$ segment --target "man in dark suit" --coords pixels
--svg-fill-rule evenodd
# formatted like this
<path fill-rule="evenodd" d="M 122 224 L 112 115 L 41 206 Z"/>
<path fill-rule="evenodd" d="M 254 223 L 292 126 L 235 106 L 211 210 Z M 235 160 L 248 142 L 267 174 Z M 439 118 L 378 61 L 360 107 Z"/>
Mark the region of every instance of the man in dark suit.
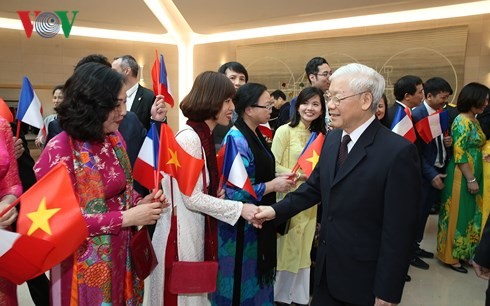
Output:
<path fill-rule="evenodd" d="M 314 291 L 311 305 L 394 305 L 400 302 L 411 255 L 420 198 L 420 165 L 416 147 L 405 139 L 387 129 L 376 120 L 374 115 L 385 86 L 384 78 L 373 69 L 357 63 L 340 67 L 330 78 L 331 84 L 326 99 L 333 129 L 326 137 L 318 163 L 308 180 L 294 192 L 290 193 L 281 201 L 271 206 L 262 206 L 253 223 L 260 228 L 261 222 L 275 218 L 278 225 L 303 210 L 321 202 L 323 209 L 316 263 Z"/>
<path fill-rule="evenodd" d="M 290 104 L 291 103 L 287 102 L 287 98 L 284 92 L 280 90 L 276 90 L 271 93 L 271 98 L 273 99 L 274 103 L 274 109 L 278 110 L 277 117 L 277 118 L 273 124 L 269 123 L 271 127 L 274 131 L 282 125 L 286 124 L 290 121 L 289 118 Z"/>
<path fill-rule="evenodd" d="M 126 88 L 127 100 L 126 102 L 127 110 L 135 113 L 138 117 L 140 121 L 147 130 L 150 128 L 151 108 L 155 100 L 155 96 L 152 91 L 142 86 L 138 82 L 138 76 L 139 66 L 135 59 L 130 55 L 125 55 L 120 57 L 116 57 L 112 63 L 112 68 L 124 76 L 124 80 Z"/>
<path fill-rule="evenodd" d="M 483 279 L 489 280 L 489 284 L 486 293 L 486 300 L 485 305 L 490 306 L 490 222 L 487 221 L 485 226 L 483 232 L 480 242 L 476 250 L 475 256 L 472 264 L 474 268 L 475 272 L 477 276 Z"/>
<path fill-rule="evenodd" d="M 419 137 L 417 139 L 417 144 L 420 151 L 422 170 L 422 196 L 419 214 L 419 219 L 416 240 L 415 253 L 411 263 L 414 266 L 424 269 L 428 269 L 429 265 L 420 258 L 433 258 L 434 254 L 420 248 L 420 244 L 423 238 L 425 228 L 430 211 L 435 202 L 440 198 L 440 192 L 444 187 L 444 183 L 446 164 L 448 160 L 447 148 L 452 147 L 452 138 L 448 135 L 440 135 L 428 143 Z M 432 114 L 443 109 L 453 91 L 449 83 L 441 77 L 435 77 L 426 81 L 424 85 L 425 101 L 420 105 L 413 109 L 412 114 L 412 119 L 415 124 Z"/>
<path fill-rule="evenodd" d="M 393 90 L 394 90 L 395 102 L 392 106 L 388 108 L 387 114 L 386 127 L 391 128 L 395 116 L 400 108 L 404 109 L 407 106 L 410 110 L 419 105 L 420 105 L 424 98 L 424 91 L 422 79 L 416 76 L 407 75 L 402 77 L 395 82 Z"/>

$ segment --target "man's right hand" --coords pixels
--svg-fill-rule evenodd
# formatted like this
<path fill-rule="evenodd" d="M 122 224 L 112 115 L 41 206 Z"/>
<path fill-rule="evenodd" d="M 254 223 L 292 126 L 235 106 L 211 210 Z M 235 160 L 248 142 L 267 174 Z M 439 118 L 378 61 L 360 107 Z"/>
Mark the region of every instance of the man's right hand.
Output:
<path fill-rule="evenodd" d="M 276 214 L 273 208 L 269 206 L 259 206 L 259 211 L 256 215 L 255 213 L 255 218 L 251 223 L 257 228 L 262 228 L 262 226 L 263 222 L 273 220 L 276 216 Z"/>
<path fill-rule="evenodd" d="M 432 185 L 435 189 L 442 190 L 444 187 L 445 186 L 443 180 L 447 175 L 448 174 L 440 174 L 436 175 L 431 182 Z"/>

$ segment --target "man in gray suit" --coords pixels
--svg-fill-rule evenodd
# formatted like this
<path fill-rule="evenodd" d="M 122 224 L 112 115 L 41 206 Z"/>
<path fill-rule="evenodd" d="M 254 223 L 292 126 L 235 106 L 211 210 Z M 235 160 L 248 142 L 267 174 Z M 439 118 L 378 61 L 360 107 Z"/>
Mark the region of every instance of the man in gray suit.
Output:
<path fill-rule="evenodd" d="M 340 67 L 330 78 L 331 84 L 325 95 L 333 129 L 327 134 L 318 163 L 308 180 L 294 192 L 290 193 L 281 201 L 270 206 L 261 206 L 261 212 L 256 215 L 254 225 L 260 227 L 263 221 L 275 219 L 275 224 L 280 224 L 301 211 L 319 203 L 323 206 L 316 263 L 314 291 L 311 305 L 394 305 L 400 302 L 411 256 L 416 227 L 421 182 L 420 163 L 416 147 L 407 140 L 385 128 L 374 115 L 385 86 L 384 78 L 373 69 L 357 63 Z"/>

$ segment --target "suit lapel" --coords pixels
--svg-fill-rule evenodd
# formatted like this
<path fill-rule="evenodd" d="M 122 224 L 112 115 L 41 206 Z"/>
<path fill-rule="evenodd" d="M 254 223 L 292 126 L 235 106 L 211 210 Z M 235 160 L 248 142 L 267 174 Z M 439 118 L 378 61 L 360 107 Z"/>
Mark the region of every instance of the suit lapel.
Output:
<path fill-rule="evenodd" d="M 336 163 L 338 156 L 340 145 L 340 139 L 342 134 L 342 130 L 335 130 L 328 133 L 329 134 L 327 138 L 330 141 L 325 141 L 325 149 L 321 152 L 325 152 L 326 166 L 328 173 L 329 178 L 329 182 L 333 182 L 335 177 L 335 173 Z"/>
<path fill-rule="evenodd" d="M 135 113 L 137 113 L 137 110 L 140 108 L 141 104 L 140 102 L 142 98 L 143 94 L 142 88 L 139 84 L 138 87 L 138 88 L 134 98 L 133 103 L 131 107 L 131 111 Z"/>
<path fill-rule="evenodd" d="M 349 153 L 342 167 L 338 171 L 333 180 L 332 186 L 333 186 L 343 179 L 346 176 L 357 166 L 366 155 L 366 147 L 370 146 L 373 142 L 376 134 L 380 127 L 380 123 L 375 119 L 362 134 L 353 147 Z M 335 171 L 335 164 L 334 166 L 334 173 Z"/>

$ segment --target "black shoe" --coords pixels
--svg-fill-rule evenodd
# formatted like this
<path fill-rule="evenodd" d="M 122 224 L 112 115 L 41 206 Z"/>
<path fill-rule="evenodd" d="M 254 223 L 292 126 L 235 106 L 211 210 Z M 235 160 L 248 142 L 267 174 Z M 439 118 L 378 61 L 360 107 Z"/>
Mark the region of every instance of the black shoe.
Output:
<path fill-rule="evenodd" d="M 409 276 L 407 273 L 405 280 L 405 282 L 410 282 L 411 280 L 410 274 Z"/>
<path fill-rule="evenodd" d="M 429 265 L 417 256 L 414 256 L 411 261 L 410 264 L 415 267 L 425 270 L 427 270 L 429 269 Z"/>
<path fill-rule="evenodd" d="M 415 255 L 418 257 L 423 258 L 427 258 L 431 259 L 434 258 L 434 253 L 429 252 L 424 250 L 420 248 L 419 248 L 415 251 Z"/>
<path fill-rule="evenodd" d="M 468 273 L 468 270 L 462 266 L 458 266 L 456 267 L 452 265 L 449 265 L 449 267 L 453 270 L 457 272 L 464 273 L 466 273 L 464 274 Z"/>
<path fill-rule="evenodd" d="M 438 215 L 439 213 L 439 208 L 433 207 L 430 209 L 430 215 Z"/>

